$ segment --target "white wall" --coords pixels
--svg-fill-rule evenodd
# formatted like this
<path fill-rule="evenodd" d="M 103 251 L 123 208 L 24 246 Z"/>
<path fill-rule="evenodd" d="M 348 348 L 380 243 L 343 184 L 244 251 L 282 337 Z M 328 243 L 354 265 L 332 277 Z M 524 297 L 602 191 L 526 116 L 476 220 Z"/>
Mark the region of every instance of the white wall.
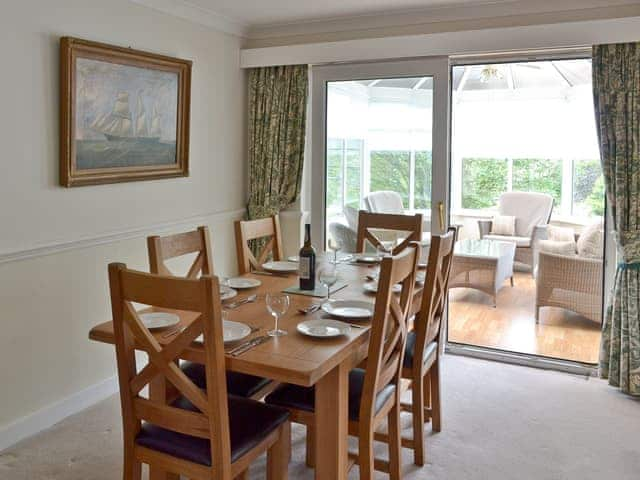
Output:
<path fill-rule="evenodd" d="M 235 269 L 233 250 L 232 221 L 242 215 L 245 196 L 244 75 L 239 66 L 239 39 L 147 9 L 126 0 L 3 0 L 0 9 L 0 56 L 3 65 L 0 80 L 0 360 L 0 450 L 16 437 L 29 432 L 23 417 L 70 397 L 78 403 L 77 393 L 115 375 L 113 348 L 91 342 L 86 337 L 91 326 L 109 318 L 107 263 L 121 260 L 136 268 L 147 269 L 145 234 L 157 231 L 180 231 L 206 222 L 212 230 L 216 270 L 229 273 Z M 64 189 L 58 185 L 58 40 L 64 34 L 193 60 L 190 157 L 191 175 L 187 178 Z"/>

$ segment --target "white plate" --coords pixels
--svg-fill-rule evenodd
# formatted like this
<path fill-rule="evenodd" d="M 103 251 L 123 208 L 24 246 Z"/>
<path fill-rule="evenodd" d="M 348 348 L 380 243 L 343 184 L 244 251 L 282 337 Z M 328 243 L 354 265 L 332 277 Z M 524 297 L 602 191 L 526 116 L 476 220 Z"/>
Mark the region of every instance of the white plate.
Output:
<path fill-rule="evenodd" d="M 233 298 L 237 296 L 238 292 L 232 288 L 229 287 L 224 285 L 220 285 L 220 295 L 221 301 L 224 301 Z"/>
<path fill-rule="evenodd" d="M 358 262 L 363 263 L 371 264 L 380 262 L 380 258 L 376 255 L 372 254 L 357 254 L 359 255 L 354 255 L 354 261 Z"/>
<path fill-rule="evenodd" d="M 251 333 L 251 329 L 248 325 L 241 323 L 232 321 L 224 320 L 223 323 L 223 339 L 224 343 L 231 343 L 239 341 L 247 337 Z M 194 340 L 197 342 L 203 342 L 203 336 L 201 335 Z"/>
<path fill-rule="evenodd" d="M 226 285 L 234 289 L 243 289 L 254 288 L 260 286 L 262 282 L 258 279 L 239 277 L 234 277 L 236 278 L 231 278 L 227 280 Z"/>
<path fill-rule="evenodd" d="M 423 283 L 425 280 L 426 276 L 426 272 L 422 271 L 420 271 L 416 273 L 416 277 L 415 278 L 416 282 L 421 283 Z"/>
<path fill-rule="evenodd" d="M 298 332 L 308 336 L 319 338 L 330 338 L 348 334 L 352 328 L 347 324 L 336 320 L 324 319 L 318 319 L 316 320 L 310 320 L 299 323 L 297 327 Z"/>
<path fill-rule="evenodd" d="M 299 261 L 299 256 L 295 255 L 291 256 L 290 256 L 286 259 L 290 262 L 293 262 L 298 263 Z"/>
<path fill-rule="evenodd" d="M 140 314 L 140 318 L 147 329 L 157 329 L 170 327 L 175 325 L 179 323 L 179 316 L 175 314 L 166 312 L 150 312 L 146 313 Z"/>
<path fill-rule="evenodd" d="M 343 318 L 364 319 L 371 317 L 373 314 L 374 305 L 370 302 L 354 300 L 333 300 L 322 304 L 322 310 L 326 313 L 330 315 Z"/>
<path fill-rule="evenodd" d="M 276 272 L 297 272 L 299 267 L 298 263 L 287 261 L 272 261 L 261 265 L 264 270 Z"/>
<path fill-rule="evenodd" d="M 371 282 L 365 283 L 363 286 L 364 290 L 371 293 L 377 293 L 378 289 L 378 283 L 377 281 L 373 281 Z M 392 289 L 393 293 L 400 293 L 402 289 L 402 288 L 401 284 L 395 284 Z"/>

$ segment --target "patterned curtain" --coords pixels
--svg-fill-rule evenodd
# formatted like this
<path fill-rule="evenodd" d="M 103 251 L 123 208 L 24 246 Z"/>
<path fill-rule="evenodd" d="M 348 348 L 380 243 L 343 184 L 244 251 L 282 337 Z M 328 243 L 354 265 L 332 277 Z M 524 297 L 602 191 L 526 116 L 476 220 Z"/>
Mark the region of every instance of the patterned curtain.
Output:
<path fill-rule="evenodd" d="M 300 191 L 305 143 L 306 111 L 308 92 L 308 67 L 303 65 L 257 68 L 249 72 L 249 201 L 247 209 L 249 219 L 263 218 L 275 214 L 297 200 Z"/>
<path fill-rule="evenodd" d="M 600 360 L 600 373 L 603 378 L 608 378 L 610 384 L 631 395 L 640 395 L 640 66 L 640 43 L 601 45 L 593 46 L 593 83 L 596 118 L 607 198 L 614 222 L 619 262 L 617 269 L 614 289 L 609 300 L 603 326 Z"/>

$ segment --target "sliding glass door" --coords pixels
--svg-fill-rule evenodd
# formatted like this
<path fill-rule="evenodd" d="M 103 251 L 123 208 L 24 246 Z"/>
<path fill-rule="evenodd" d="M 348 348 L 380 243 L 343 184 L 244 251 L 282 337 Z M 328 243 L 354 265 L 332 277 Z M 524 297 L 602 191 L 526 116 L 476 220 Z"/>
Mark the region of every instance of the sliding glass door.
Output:
<path fill-rule="evenodd" d="M 446 57 L 424 60 L 314 67 L 313 71 L 312 110 L 313 119 L 312 146 L 312 216 L 314 240 L 318 245 L 325 245 L 329 238 L 340 241 L 346 251 L 353 237 L 354 217 L 361 208 L 387 212 L 423 213 L 426 231 L 440 232 L 445 228 L 448 191 L 448 132 L 449 66 Z M 394 192 L 373 201 L 376 192 Z"/>

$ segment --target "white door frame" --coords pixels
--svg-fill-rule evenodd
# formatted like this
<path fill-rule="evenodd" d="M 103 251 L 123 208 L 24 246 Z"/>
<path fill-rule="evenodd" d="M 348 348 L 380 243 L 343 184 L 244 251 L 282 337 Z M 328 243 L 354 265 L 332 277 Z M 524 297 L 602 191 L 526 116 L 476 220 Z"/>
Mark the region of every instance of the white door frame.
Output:
<path fill-rule="evenodd" d="M 450 102 L 449 57 L 433 57 L 424 59 L 312 66 L 311 108 L 312 114 L 311 145 L 311 168 L 312 176 L 311 189 L 312 235 L 314 244 L 319 247 L 325 245 L 326 237 L 326 203 L 326 132 L 327 82 L 383 78 L 393 78 L 427 76 L 433 77 L 434 85 L 433 101 L 432 162 L 432 179 L 439 179 L 438 183 L 432 183 L 432 192 L 431 229 L 432 233 L 440 233 L 447 228 L 449 201 L 449 120 Z M 440 226 L 439 219 L 439 202 L 443 204 L 444 225 Z"/>

